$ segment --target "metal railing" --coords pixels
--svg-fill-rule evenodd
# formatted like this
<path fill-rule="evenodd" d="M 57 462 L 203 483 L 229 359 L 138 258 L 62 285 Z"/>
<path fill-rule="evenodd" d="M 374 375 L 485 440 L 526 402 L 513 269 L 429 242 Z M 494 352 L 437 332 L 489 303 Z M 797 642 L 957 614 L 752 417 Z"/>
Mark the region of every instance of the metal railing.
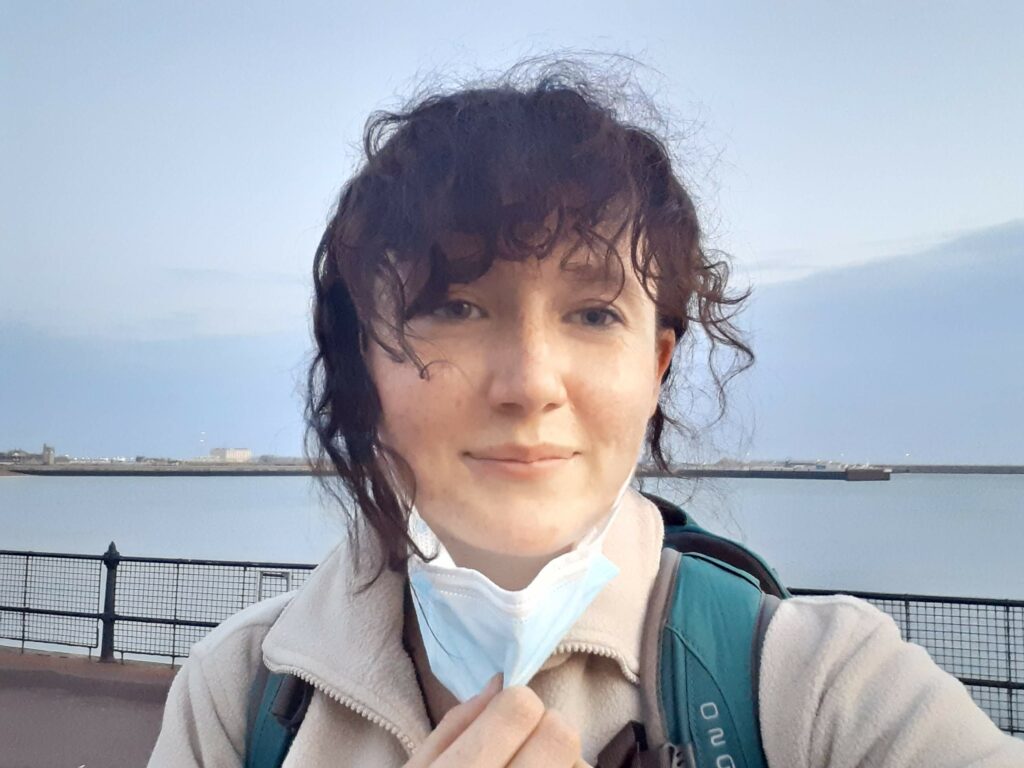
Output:
<path fill-rule="evenodd" d="M 116 653 L 169 657 L 172 663 L 188 655 L 190 647 L 216 625 L 248 605 L 296 588 L 305 582 L 314 566 L 307 564 L 126 557 L 112 544 L 104 555 L 81 555 L 0 550 L 0 640 L 51 644 L 98 649 L 100 661 L 113 661 Z M 1004 732 L 1024 735 L 1024 601 L 865 592 L 844 592 L 869 601 L 893 617 L 905 639 L 923 646 L 941 667 L 961 680 L 974 698 Z M 794 595 L 829 595 L 834 591 L 793 589 Z"/>
<path fill-rule="evenodd" d="M 101 662 L 114 660 L 114 653 L 169 657 L 172 662 L 187 656 L 192 645 L 229 616 L 258 601 L 292 590 L 304 583 L 314 566 L 309 564 L 135 557 L 121 556 L 113 542 L 104 555 L 78 555 L 0 550 L 0 639 L 19 640 L 23 648 L 27 642 L 83 647 L 91 651 L 98 647 Z"/>

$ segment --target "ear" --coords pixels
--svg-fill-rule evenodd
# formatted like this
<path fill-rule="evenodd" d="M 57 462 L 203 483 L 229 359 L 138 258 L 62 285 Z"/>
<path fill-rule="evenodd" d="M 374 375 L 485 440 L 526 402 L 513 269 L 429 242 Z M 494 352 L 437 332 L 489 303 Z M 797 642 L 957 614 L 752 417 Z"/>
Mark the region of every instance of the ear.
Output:
<path fill-rule="evenodd" d="M 657 330 L 656 341 L 656 355 L 654 385 L 652 395 L 652 401 L 649 411 L 649 418 L 653 417 L 659 401 L 662 379 L 671 362 L 676 345 L 675 332 L 670 328 Z"/>

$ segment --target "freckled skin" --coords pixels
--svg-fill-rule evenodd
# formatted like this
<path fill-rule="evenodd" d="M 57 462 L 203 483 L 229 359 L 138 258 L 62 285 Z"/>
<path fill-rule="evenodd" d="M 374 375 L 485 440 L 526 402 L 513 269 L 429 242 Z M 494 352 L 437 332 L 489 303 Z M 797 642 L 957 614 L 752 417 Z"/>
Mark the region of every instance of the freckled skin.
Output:
<path fill-rule="evenodd" d="M 626 269 L 626 289 L 609 305 L 616 289 L 576 284 L 561 270 L 557 251 L 544 260 L 516 263 L 498 260 L 488 273 L 470 285 L 452 285 L 446 307 L 411 320 L 412 347 L 429 367 L 429 379 L 421 379 L 412 362 L 395 363 L 375 344 L 368 351 L 368 363 L 383 404 L 381 439 L 409 461 L 417 481 L 416 507 L 460 565 L 476 568 L 511 589 L 524 585 L 550 558 L 571 548 L 606 512 L 639 455 L 648 421 L 656 408 L 661 378 L 675 346 L 672 330 L 656 330 L 655 307 L 630 269 Z M 517 478 L 485 473 L 466 454 L 508 443 L 531 445 L 544 442 L 567 446 L 579 454 L 556 471 L 544 476 Z M 617 323 L 602 309 L 605 305 L 623 320 Z"/>

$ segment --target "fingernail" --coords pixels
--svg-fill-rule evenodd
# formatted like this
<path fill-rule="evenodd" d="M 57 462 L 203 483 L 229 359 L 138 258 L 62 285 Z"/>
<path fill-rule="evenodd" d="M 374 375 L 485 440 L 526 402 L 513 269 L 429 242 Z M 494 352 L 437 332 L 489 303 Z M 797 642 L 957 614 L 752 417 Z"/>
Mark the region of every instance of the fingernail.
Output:
<path fill-rule="evenodd" d="M 502 673 L 498 673 L 491 678 L 487 684 L 478 695 L 477 698 L 481 698 L 495 694 L 501 687 L 502 677 Z"/>

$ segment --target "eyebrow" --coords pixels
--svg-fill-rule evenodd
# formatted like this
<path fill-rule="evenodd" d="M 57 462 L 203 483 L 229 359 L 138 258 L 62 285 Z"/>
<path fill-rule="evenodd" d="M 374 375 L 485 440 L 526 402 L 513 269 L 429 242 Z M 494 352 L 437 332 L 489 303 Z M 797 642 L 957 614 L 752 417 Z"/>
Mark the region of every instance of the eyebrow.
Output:
<path fill-rule="evenodd" d="M 618 281 L 614 269 L 606 269 L 604 265 L 588 262 L 583 263 L 569 264 L 561 269 L 571 282 L 582 287 L 618 287 Z M 624 277 L 620 296 L 628 298 L 634 297 L 640 288 L 639 284 L 628 279 L 628 272 Z"/>

